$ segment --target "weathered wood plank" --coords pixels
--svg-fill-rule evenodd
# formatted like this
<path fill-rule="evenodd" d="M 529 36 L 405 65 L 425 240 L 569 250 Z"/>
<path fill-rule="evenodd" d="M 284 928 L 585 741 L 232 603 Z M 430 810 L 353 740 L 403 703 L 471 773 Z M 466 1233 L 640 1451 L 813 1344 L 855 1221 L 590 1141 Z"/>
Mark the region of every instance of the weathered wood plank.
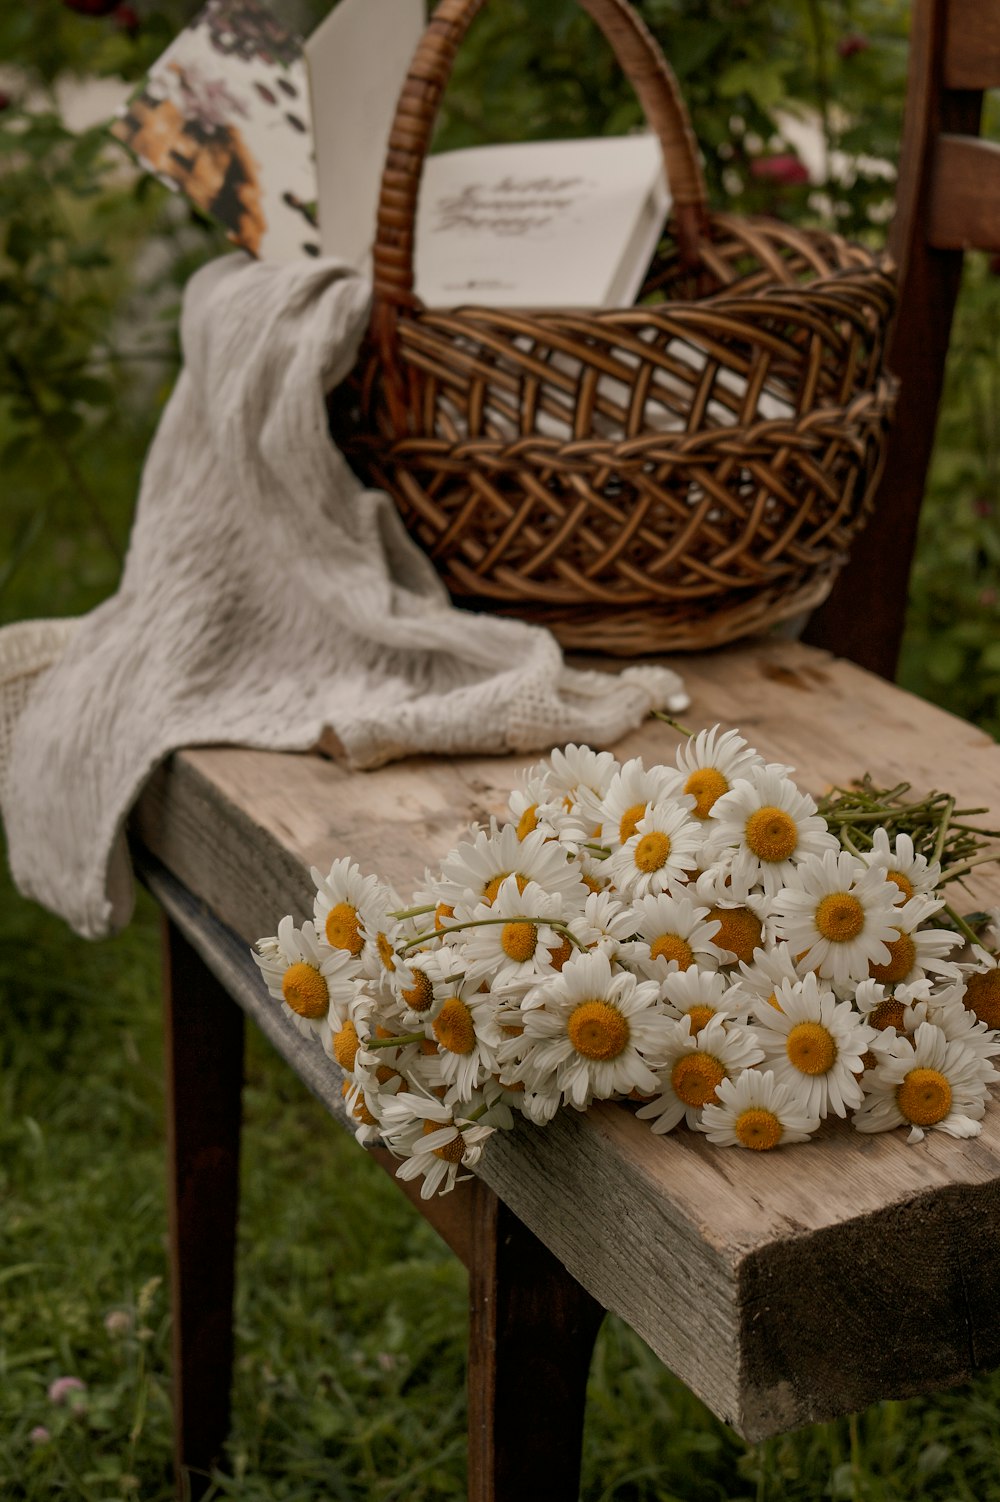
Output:
<path fill-rule="evenodd" d="M 1000 4 L 995 0 L 949 0 L 948 18 L 943 65 L 943 79 L 945 87 L 951 89 L 981 91 L 1000 86 Z"/>
<path fill-rule="evenodd" d="M 976 138 L 944 134 L 937 143 L 927 229 L 927 244 L 939 250 L 1000 250 L 1000 145 Z"/>
<path fill-rule="evenodd" d="M 990 1113 L 982 1137 L 968 1144 L 933 1137 L 916 1149 L 897 1137 L 861 1138 L 833 1125 L 804 1150 L 763 1156 L 721 1151 L 686 1131 L 657 1140 L 624 1107 L 602 1106 L 582 1118 L 568 1112 L 547 1132 L 528 1128 L 492 1140 L 480 1175 L 600 1302 L 626 1318 L 671 1368 L 738 1429 L 753 1439 L 891 1396 L 941 1387 L 1000 1360 L 1000 1253 L 993 1230 L 1000 1179 L 1000 1113 Z M 312 903 L 308 867 L 347 852 L 406 892 L 474 819 L 501 810 L 520 767 L 512 758 L 414 761 L 362 775 L 318 759 L 226 750 L 184 752 L 153 783 L 135 816 L 138 836 L 247 941 L 273 929 L 285 910 L 305 917 Z M 1000 752 L 986 735 L 848 664 L 796 643 L 772 642 L 689 660 L 683 665 L 694 699 L 688 724 L 737 723 L 767 757 L 796 764 L 800 782 L 815 791 L 867 769 L 888 783 L 906 777 L 919 787 L 945 786 L 963 801 L 1000 808 Z M 653 722 L 621 742 L 616 753 L 668 760 L 676 737 Z M 976 882 L 977 901 L 1000 902 L 1000 881 L 992 874 Z"/>

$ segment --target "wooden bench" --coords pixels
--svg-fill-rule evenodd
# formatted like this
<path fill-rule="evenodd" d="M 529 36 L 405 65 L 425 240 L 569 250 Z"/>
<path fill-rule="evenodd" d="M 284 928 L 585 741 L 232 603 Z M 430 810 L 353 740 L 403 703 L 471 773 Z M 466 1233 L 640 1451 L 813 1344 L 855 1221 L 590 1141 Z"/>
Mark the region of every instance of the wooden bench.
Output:
<path fill-rule="evenodd" d="M 470 1497 L 475 1498 L 576 1497 L 587 1361 L 602 1307 L 620 1314 L 714 1411 L 750 1440 L 956 1381 L 1000 1363 L 1000 1110 L 988 1113 L 982 1136 L 967 1143 L 936 1135 L 912 1148 L 901 1134 L 869 1138 L 834 1123 L 807 1147 L 762 1156 L 715 1148 L 686 1129 L 658 1139 L 625 1106 L 603 1105 L 582 1116 L 566 1112 L 545 1131 L 525 1124 L 490 1141 L 476 1184 L 420 1207 L 470 1266 Z M 289 1026 L 260 984 L 245 947 L 291 910 L 299 921 L 311 911 L 310 869 L 346 852 L 406 892 L 473 820 L 502 810 L 520 767 L 514 759 L 417 760 L 357 775 L 318 757 L 209 749 L 181 753 L 154 779 L 133 819 L 148 881 L 169 915 L 168 1017 L 170 1028 L 178 1465 L 206 1471 L 226 1433 L 239 1110 L 241 1011 L 248 1011 L 329 1109 L 338 1109 L 337 1072 Z M 884 782 L 946 787 L 964 800 L 1000 808 L 1000 751 L 985 734 L 848 663 L 798 643 L 771 640 L 685 661 L 694 725 L 736 724 L 768 758 L 795 763 L 800 784 L 816 792 L 868 769 Z M 616 747 L 619 755 L 671 760 L 676 736 L 652 721 Z M 980 903 L 1000 902 L 1000 878 L 983 875 L 975 886 Z"/>

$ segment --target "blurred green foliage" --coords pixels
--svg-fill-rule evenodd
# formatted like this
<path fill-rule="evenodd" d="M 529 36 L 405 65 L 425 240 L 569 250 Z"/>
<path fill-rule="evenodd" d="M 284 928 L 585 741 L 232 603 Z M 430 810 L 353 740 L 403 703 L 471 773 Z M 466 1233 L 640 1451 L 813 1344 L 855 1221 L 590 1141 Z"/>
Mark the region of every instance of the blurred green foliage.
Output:
<path fill-rule="evenodd" d="M 220 233 L 150 179 L 135 176 L 120 148 L 98 127 L 73 137 L 59 118 L 59 92 L 73 75 L 139 77 L 195 9 L 191 0 L 144 0 L 100 20 L 76 14 L 58 0 L 0 9 L 0 60 L 7 66 L 0 118 L 0 476 L 0 619 L 63 613 L 72 598 L 93 606 L 116 586 L 144 451 L 177 368 L 176 317 L 181 287 L 194 266 L 225 247 Z M 907 0 L 784 0 L 766 7 L 747 0 L 636 0 L 674 67 L 694 122 L 714 203 L 744 212 L 769 211 L 804 222 L 827 222 L 877 243 L 884 237 L 891 187 L 878 162 L 895 158 L 900 133 L 906 64 Z M 991 729 L 1000 730 L 1000 644 L 995 640 L 1000 544 L 996 526 L 1000 397 L 994 352 L 1000 327 L 1000 285 L 986 262 L 971 268 L 960 309 L 936 464 L 924 512 L 902 681 Z M 436 145 L 625 131 L 640 122 L 639 106 L 610 51 L 575 0 L 493 0 L 477 18 L 459 54 Z M 803 181 L 792 142 L 803 117 L 820 126 L 823 181 Z M 324 0 L 272 0 L 285 22 L 307 31 L 329 7 Z"/>

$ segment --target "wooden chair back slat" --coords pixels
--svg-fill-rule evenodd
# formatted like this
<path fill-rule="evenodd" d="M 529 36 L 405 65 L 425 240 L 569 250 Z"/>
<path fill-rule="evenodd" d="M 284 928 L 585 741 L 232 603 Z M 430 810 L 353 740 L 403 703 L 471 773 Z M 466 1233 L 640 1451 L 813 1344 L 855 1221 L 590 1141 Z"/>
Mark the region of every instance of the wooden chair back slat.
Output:
<path fill-rule="evenodd" d="M 943 250 L 1000 250 L 1000 145 L 972 137 L 943 134 L 937 141 L 932 173 L 932 186 L 928 210 L 926 239 L 929 246 Z"/>
<path fill-rule="evenodd" d="M 900 152 L 895 216 L 888 244 L 899 271 L 898 311 L 887 349 L 887 365 L 900 378 L 900 394 L 882 476 L 867 529 L 854 541 L 850 558 L 827 600 L 808 622 L 803 637 L 891 679 L 895 676 L 904 627 L 911 562 L 916 543 L 920 508 L 931 458 L 953 316 L 966 249 L 1000 249 L 1000 148 L 979 139 L 984 89 L 1000 84 L 1000 0 L 913 0 L 906 112 Z"/>
<path fill-rule="evenodd" d="M 947 89 L 980 91 L 1000 86 L 1000 0 L 950 0 L 943 64 L 943 83 Z"/>

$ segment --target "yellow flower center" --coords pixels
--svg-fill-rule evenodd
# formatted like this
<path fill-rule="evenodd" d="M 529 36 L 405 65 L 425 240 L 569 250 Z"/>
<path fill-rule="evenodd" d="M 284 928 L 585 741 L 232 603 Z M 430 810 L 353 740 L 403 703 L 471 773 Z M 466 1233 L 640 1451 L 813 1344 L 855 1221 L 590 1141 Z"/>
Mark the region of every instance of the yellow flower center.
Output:
<path fill-rule="evenodd" d="M 572 955 L 572 946 L 568 938 L 563 938 L 558 947 L 549 950 L 552 967 L 556 972 L 561 972 L 565 964 Z"/>
<path fill-rule="evenodd" d="M 886 879 L 896 884 L 902 895 L 903 900 L 908 900 L 914 896 L 914 889 L 913 885 L 906 875 L 896 870 L 889 870 L 886 874 Z"/>
<path fill-rule="evenodd" d="M 686 970 L 694 961 L 694 953 L 688 942 L 676 934 L 664 934 L 655 939 L 650 946 L 651 955 L 652 959 L 663 958 L 668 961 L 676 961 L 680 970 Z"/>
<path fill-rule="evenodd" d="M 334 1057 L 341 1068 L 348 1072 L 353 1071 L 359 1046 L 359 1040 L 355 1025 L 349 1018 L 334 1036 L 333 1041 Z"/>
<path fill-rule="evenodd" d="M 435 929 L 440 931 L 454 916 L 454 906 L 444 903 L 439 903 L 435 909 L 434 922 Z"/>
<path fill-rule="evenodd" d="M 815 914 L 816 927 L 822 937 L 835 943 L 848 942 L 856 937 L 863 931 L 865 920 L 865 910 L 857 898 L 847 892 L 836 892 L 823 897 L 817 907 Z"/>
<path fill-rule="evenodd" d="M 300 1016 L 315 1020 L 326 1015 L 329 1004 L 329 993 L 326 980 L 316 967 L 305 962 L 299 962 L 290 966 L 283 976 L 282 987 L 283 997 L 288 1006 Z"/>
<path fill-rule="evenodd" d="M 745 836 L 748 848 L 759 860 L 771 863 L 787 860 L 797 848 L 799 837 L 797 825 L 789 814 L 775 806 L 765 806 L 754 812 L 748 819 L 745 826 Z"/>
<path fill-rule="evenodd" d="M 798 1024 L 791 1029 L 786 1039 L 786 1054 L 792 1065 L 804 1074 L 815 1076 L 827 1073 L 833 1065 L 837 1057 L 837 1046 L 829 1031 L 819 1022 L 807 1021 Z"/>
<path fill-rule="evenodd" d="M 615 1007 L 603 1000 L 591 1000 L 579 1004 L 570 1016 L 567 1026 L 568 1036 L 575 1050 L 587 1058 L 600 1061 L 607 1061 L 618 1057 L 628 1045 L 630 1032 L 627 1020 Z"/>
<path fill-rule="evenodd" d="M 379 1125 L 378 1118 L 373 1115 L 367 1107 L 363 1093 L 359 1092 L 356 1101 L 352 1109 L 352 1114 L 355 1119 L 368 1126 L 375 1126 Z M 342 1095 L 346 1098 L 354 1087 L 353 1082 L 345 1079 L 342 1086 Z"/>
<path fill-rule="evenodd" d="M 537 816 L 537 804 L 532 804 L 525 809 L 519 819 L 516 829 L 518 840 L 522 841 L 537 828 L 538 821 Z"/>
<path fill-rule="evenodd" d="M 675 1065 L 671 1074 L 671 1085 L 678 1098 L 690 1107 L 699 1108 L 715 1098 L 717 1087 L 726 1076 L 726 1071 L 719 1061 L 708 1054 L 696 1052 L 682 1056 Z"/>
<path fill-rule="evenodd" d="M 401 989 L 401 995 L 405 1003 L 413 1010 L 417 1012 L 426 1011 L 431 1005 L 433 1001 L 433 984 L 426 972 L 415 968 L 413 972 L 414 982 L 412 987 Z"/>
<path fill-rule="evenodd" d="M 667 835 L 659 831 L 654 831 L 641 837 L 635 849 L 634 860 L 636 867 L 642 872 L 651 874 L 661 869 L 667 863 L 672 843 Z"/>
<path fill-rule="evenodd" d="M 483 899 L 485 903 L 491 904 L 495 901 L 503 882 L 514 873 L 506 872 L 500 872 L 487 882 L 483 890 Z M 518 892 L 523 893 L 528 883 L 528 878 L 518 873 L 515 878 Z"/>
<path fill-rule="evenodd" d="M 713 941 L 720 947 L 735 954 L 737 958 L 749 964 L 753 959 L 754 950 L 762 945 L 763 925 L 750 909 L 745 907 L 723 908 L 714 906 L 710 911 L 710 918 L 720 921 L 720 928 Z"/>
<path fill-rule="evenodd" d="M 966 977 L 966 990 L 963 1004 L 990 1028 L 1000 1028 L 1000 969 L 993 968 L 984 972 L 974 972 Z"/>
<path fill-rule="evenodd" d="M 468 1006 L 459 997 L 455 996 L 446 1000 L 432 1026 L 434 1032 L 441 1046 L 452 1053 L 463 1055 L 473 1052 L 476 1041 L 472 1015 Z"/>
<path fill-rule="evenodd" d="M 638 803 L 628 808 L 621 818 L 619 828 L 619 840 L 623 844 L 636 833 L 638 823 L 645 815 L 649 806 L 645 803 Z"/>
<path fill-rule="evenodd" d="M 903 1117 L 912 1124 L 921 1127 L 932 1126 L 944 1119 L 951 1109 L 952 1093 L 948 1079 L 939 1071 L 927 1068 L 915 1068 L 907 1073 L 902 1083 L 896 1089 L 896 1102 Z"/>
<path fill-rule="evenodd" d="M 581 873 L 582 880 L 586 888 L 592 893 L 597 893 L 603 890 L 601 882 L 595 877 L 585 873 Z"/>
<path fill-rule="evenodd" d="M 384 968 L 390 972 L 394 972 L 396 968 L 394 951 L 386 934 L 380 931 L 376 937 L 376 947 L 379 958 Z"/>
<path fill-rule="evenodd" d="M 737 1117 L 734 1127 L 737 1138 L 745 1147 L 759 1151 L 773 1149 L 780 1143 L 783 1131 L 780 1121 L 776 1114 L 768 1109 L 757 1107 L 745 1110 Z"/>
<path fill-rule="evenodd" d="M 384 1085 L 394 1078 L 398 1078 L 402 1080 L 400 1088 L 401 1092 L 407 1090 L 407 1084 L 399 1072 L 388 1065 L 378 1065 L 375 1071 L 375 1075 L 378 1083 Z"/>
<path fill-rule="evenodd" d="M 903 1029 L 905 1010 L 903 1003 L 894 997 L 889 997 L 877 1004 L 867 1016 L 866 1021 L 877 1030 L 885 1030 L 892 1027 L 901 1033 Z"/>
<path fill-rule="evenodd" d="M 685 784 L 684 792 L 693 796 L 696 801 L 692 811 L 694 816 L 700 819 L 707 819 L 717 799 L 729 791 L 729 782 L 717 768 L 708 767 L 696 771 L 689 776 Z"/>
<path fill-rule="evenodd" d="M 917 957 L 916 944 L 910 935 L 897 930 L 899 937 L 894 941 L 886 942 L 891 956 L 889 962 L 883 965 L 869 964 L 869 976 L 884 984 L 894 984 L 904 981 L 914 966 Z"/>
<path fill-rule="evenodd" d="M 775 993 L 773 990 L 767 998 L 767 1004 L 776 1010 L 783 1013 L 783 1009 Z"/>
<path fill-rule="evenodd" d="M 692 1006 L 686 1014 L 690 1022 L 690 1029 L 692 1036 L 697 1036 L 715 1014 L 715 1009 L 705 1004 Z"/>
<path fill-rule="evenodd" d="M 433 1154 L 444 1161 L 455 1164 L 461 1164 L 464 1151 L 464 1145 L 461 1133 L 457 1133 L 456 1137 L 442 1147 L 432 1150 Z M 423 1135 L 428 1135 L 440 1129 L 441 1124 L 428 1119 L 424 1121 L 423 1130 Z"/>
<path fill-rule="evenodd" d="M 525 921 L 512 921 L 504 924 L 501 933 L 501 946 L 505 954 L 516 962 L 523 963 L 531 959 L 536 950 L 538 938 L 537 928 L 533 923 Z"/>
<path fill-rule="evenodd" d="M 363 939 L 360 932 L 358 916 L 356 908 L 347 902 L 341 902 L 330 909 L 325 922 L 325 932 L 327 940 L 333 948 L 343 949 L 355 956 L 360 953 L 363 946 Z"/>

